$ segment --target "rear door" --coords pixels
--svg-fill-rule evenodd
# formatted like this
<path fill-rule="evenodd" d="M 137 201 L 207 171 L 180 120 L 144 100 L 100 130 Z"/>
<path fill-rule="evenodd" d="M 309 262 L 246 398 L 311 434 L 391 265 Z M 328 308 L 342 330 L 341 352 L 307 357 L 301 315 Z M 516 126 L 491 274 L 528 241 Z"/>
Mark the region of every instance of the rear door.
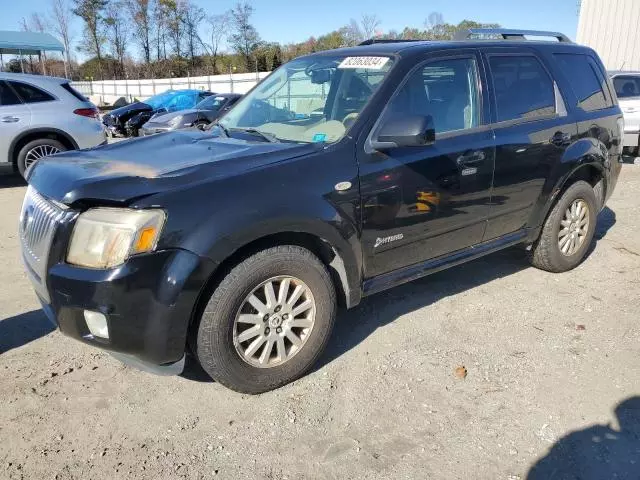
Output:
<path fill-rule="evenodd" d="M 612 80 L 619 102 L 621 110 L 623 111 L 625 124 L 624 135 L 624 147 L 636 147 L 639 145 L 640 133 L 640 75 L 615 75 Z"/>
<path fill-rule="evenodd" d="M 29 128 L 31 121 L 31 112 L 29 106 L 22 103 L 15 91 L 4 81 L 0 80 L 0 162 L 9 162 L 13 160 L 9 158 L 10 147 L 15 138 L 23 131 Z"/>
<path fill-rule="evenodd" d="M 495 170 L 488 224 L 484 237 L 486 241 L 521 230 L 528 226 L 547 180 L 553 169 L 560 161 L 566 149 L 577 137 L 576 121 L 567 113 L 566 102 L 552 76 L 548 65 L 542 56 L 532 49 L 523 46 L 518 48 L 508 47 L 482 48 L 484 61 L 487 69 L 492 109 L 493 130 L 495 134 L 496 146 Z"/>

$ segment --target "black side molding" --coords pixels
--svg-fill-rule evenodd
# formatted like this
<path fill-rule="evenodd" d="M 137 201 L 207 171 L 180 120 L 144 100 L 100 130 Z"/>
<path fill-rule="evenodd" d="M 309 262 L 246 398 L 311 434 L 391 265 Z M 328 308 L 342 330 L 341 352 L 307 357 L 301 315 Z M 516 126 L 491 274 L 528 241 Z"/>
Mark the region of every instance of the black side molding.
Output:
<path fill-rule="evenodd" d="M 365 280 L 363 284 L 363 296 L 367 296 L 417 279 L 489 254 L 525 242 L 529 233 L 524 229 L 516 232 L 473 246 L 457 251 L 453 253 L 403 268 Z"/>

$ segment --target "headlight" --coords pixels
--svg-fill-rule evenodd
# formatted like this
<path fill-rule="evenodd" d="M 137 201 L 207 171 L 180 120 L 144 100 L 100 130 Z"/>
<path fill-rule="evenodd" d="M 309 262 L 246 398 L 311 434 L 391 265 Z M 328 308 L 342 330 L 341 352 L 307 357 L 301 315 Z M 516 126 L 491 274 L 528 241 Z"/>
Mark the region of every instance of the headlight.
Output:
<path fill-rule="evenodd" d="M 75 225 L 67 257 L 67 262 L 75 265 L 92 268 L 109 268 L 122 264 L 132 255 L 154 251 L 166 218 L 165 212 L 157 209 L 151 210 L 140 210 L 113 208 L 95 208 L 87 211 L 79 216 Z"/>
<path fill-rule="evenodd" d="M 182 115 L 178 115 L 169 121 L 168 124 L 170 127 L 174 128 L 180 125 L 183 120 L 184 117 Z"/>

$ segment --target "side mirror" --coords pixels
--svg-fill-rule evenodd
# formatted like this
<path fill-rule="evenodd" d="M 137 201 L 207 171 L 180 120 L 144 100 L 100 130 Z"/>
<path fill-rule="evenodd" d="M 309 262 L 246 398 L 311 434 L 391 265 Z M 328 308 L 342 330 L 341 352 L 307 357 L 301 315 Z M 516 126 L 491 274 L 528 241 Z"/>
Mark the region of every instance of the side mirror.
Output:
<path fill-rule="evenodd" d="M 378 131 L 376 139 L 372 141 L 373 148 L 377 150 L 387 150 L 392 148 L 405 147 L 427 146 L 435 143 L 435 130 L 433 119 L 430 115 L 425 116 L 417 115 L 406 115 L 402 116 L 394 116 L 386 119 Z"/>

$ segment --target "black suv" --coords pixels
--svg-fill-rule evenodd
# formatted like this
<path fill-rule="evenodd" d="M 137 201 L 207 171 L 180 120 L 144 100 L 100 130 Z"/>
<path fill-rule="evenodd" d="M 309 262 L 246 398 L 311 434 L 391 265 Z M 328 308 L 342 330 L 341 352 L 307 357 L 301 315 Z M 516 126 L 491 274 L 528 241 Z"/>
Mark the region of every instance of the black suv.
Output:
<path fill-rule="evenodd" d="M 473 30 L 456 42 L 370 42 L 357 47 L 322 52 L 290 61 L 261 82 L 208 132 L 188 131 L 163 134 L 86 151 L 65 153 L 37 162 L 28 173 L 29 187 L 19 223 L 25 266 L 47 314 L 66 335 L 109 351 L 122 360 L 159 373 L 180 373 L 188 350 L 214 379 L 239 392 L 262 393 L 298 378 L 317 361 L 329 341 L 338 305 L 354 308 L 363 297 L 513 245 L 524 245 L 534 266 L 553 272 L 569 271 L 582 261 L 592 241 L 598 214 L 613 191 L 620 171 L 623 123 L 615 92 L 596 53 L 555 33 L 502 30 Z M 529 41 L 534 34 L 556 37 L 558 41 Z M 471 40 L 477 34 L 497 39 Z"/>

